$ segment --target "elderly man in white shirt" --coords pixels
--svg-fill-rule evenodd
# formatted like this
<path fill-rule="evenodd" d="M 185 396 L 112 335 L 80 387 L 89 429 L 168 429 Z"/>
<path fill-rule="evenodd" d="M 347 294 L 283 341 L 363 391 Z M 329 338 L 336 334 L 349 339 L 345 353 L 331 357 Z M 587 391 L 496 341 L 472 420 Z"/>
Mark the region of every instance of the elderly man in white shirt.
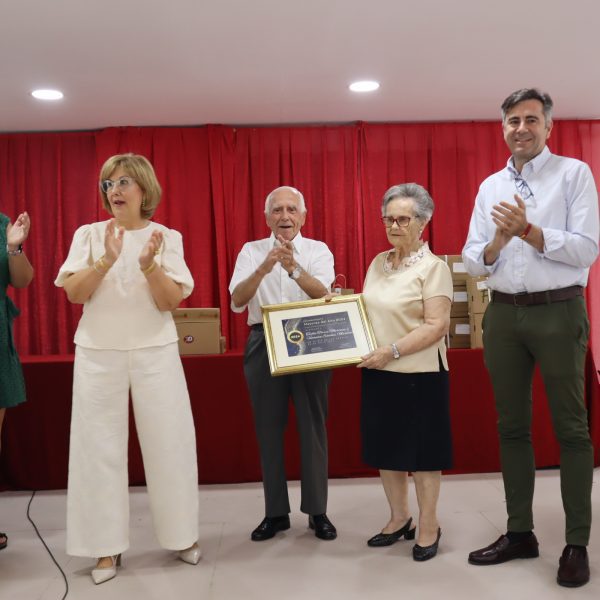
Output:
<path fill-rule="evenodd" d="M 246 243 L 238 256 L 229 288 L 231 295 L 231 309 L 242 313 L 248 307 L 248 323 L 251 328 L 245 351 L 244 370 L 250 393 L 260 451 L 265 499 L 265 518 L 251 534 L 252 541 L 263 541 L 290 527 L 289 513 L 290 509 L 284 460 L 284 432 L 287 425 L 289 398 L 294 402 L 301 447 L 301 511 L 309 515 L 309 526 L 320 539 L 331 540 L 337 537 L 336 529 L 326 515 L 328 464 L 326 422 L 330 371 L 319 371 L 271 377 L 263 329 L 261 306 L 318 298 L 326 295 L 334 278 L 333 255 L 323 242 L 303 238 L 300 232 L 307 216 L 303 195 L 294 187 L 282 186 L 272 191 L 267 197 L 265 205 L 266 222 L 272 233 L 269 238 Z"/>
<path fill-rule="evenodd" d="M 531 443 L 531 385 L 534 366 L 538 364 L 542 374 L 560 448 L 561 491 L 566 519 L 566 545 L 560 559 L 557 580 L 560 585 L 574 587 L 586 584 L 590 575 L 586 546 L 590 535 L 593 455 L 584 396 L 584 373 L 589 327 L 584 295 L 589 269 L 598 255 L 599 224 L 597 191 L 589 167 L 581 161 L 552 154 L 546 145 L 552 129 L 552 99 L 535 89 L 523 89 L 511 94 L 502 105 L 504 139 L 512 155 L 506 167 L 485 180 L 479 190 L 463 255 L 467 271 L 473 275 L 488 275 L 492 298 L 483 320 L 484 357 L 494 389 L 498 418 L 502 468 L 508 513 L 507 532 L 491 545 L 470 553 L 468 562 L 479 565 L 495 564 L 518 558 L 538 557 L 538 543 L 533 531 L 532 505 L 535 473 L 534 453 Z"/>

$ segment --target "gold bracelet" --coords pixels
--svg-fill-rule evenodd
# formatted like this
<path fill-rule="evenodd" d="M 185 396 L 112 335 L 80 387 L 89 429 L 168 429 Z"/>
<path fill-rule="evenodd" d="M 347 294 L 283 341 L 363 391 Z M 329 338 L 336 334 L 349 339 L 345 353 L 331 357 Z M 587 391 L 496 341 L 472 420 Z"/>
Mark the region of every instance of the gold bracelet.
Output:
<path fill-rule="evenodd" d="M 95 271 L 103 276 L 107 274 L 110 268 L 104 261 L 104 257 L 100 257 L 97 261 L 94 262 L 92 266 Z"/>
<path fill-rule="evenodd" d="M 156 261 L 152 260 L 151 264 L 149 266 L 144 269 L 140 267 L 140 269 L 145 276 L 147 276 L 151 273 L 156 269 L 157 265 Z"/>

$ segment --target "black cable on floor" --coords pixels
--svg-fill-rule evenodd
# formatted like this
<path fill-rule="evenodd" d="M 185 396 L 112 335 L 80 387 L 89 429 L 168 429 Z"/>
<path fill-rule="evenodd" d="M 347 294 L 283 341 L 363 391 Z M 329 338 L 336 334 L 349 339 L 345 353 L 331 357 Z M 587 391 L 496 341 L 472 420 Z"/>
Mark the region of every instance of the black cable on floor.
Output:
<path fill-rule="evenodd" d="M 69 590 L 68 582 L 65 574 L 61 567 L 55 558 L 51 551 L 42 537 L 36 525 L 30 516 L 30 507 L 34 497 L 37 491 L 33 490 L 27 508 L 27 518 L 32 525 L 38 537 L 46 549 L 52 560 L 60 572 L 64 580 L 66 589 L 64 594 L 60 600 L 63 600 L 67 597 Z"/>

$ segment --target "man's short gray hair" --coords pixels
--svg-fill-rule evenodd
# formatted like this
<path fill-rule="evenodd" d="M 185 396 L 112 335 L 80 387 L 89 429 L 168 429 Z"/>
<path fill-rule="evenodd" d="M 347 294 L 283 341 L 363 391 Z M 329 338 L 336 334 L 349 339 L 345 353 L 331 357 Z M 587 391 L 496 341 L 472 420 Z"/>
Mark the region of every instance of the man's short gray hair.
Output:
<path fill-rule="evenodd" d="M 428 191 L 421 185 L 414 183 L 405 183 L 390 187 L 384 194 L 382 202 L 382 216 L 386 216 L 386 207 L 390 201 L 403 198 L 412 199 L 415 205 L 415 217 L 424 222 L 430 219 L 434 210 L 434 203 Z"/>
<path fill-rule="evenodd" d="M 299 207 L 302 214 L 306 213 L 307 211 L 304 198 L 302 193 L 297 189 L 291 186 L 280 186 L 269 193 L 269 194 L 266 198 L 264 211 L 265 215 L 269 215 L 270 211 L 270 205 L 274 195 L 279 191 L 286 190 L 296 194 L 299 199 Z"/>
<path fill-rule="evenodd" d="M 528 100 L 537 100 L 542 103 L 544 116 L 547 126 L 552 122 L 552 116 L 553 102 L 549 94 L 542 92 L 535 88 L 524 88 L 514 92 L 505 99 L 501 106 L 502 121 L 505 121 L 507 113 L 518 103 Z"/>

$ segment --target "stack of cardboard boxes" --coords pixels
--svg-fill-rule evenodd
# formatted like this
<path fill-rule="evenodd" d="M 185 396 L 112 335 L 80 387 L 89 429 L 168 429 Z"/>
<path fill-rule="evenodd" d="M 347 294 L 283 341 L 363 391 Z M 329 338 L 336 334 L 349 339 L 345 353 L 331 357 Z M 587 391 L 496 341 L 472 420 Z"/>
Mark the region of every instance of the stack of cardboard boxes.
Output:
<path fill-rule="evenodd" d="M 448 265 L 452 274 L 453 286 L 453 301 L 451 311 L 450 327 L 447 342 L 448 348 L 475 348 L 482 347 L 481 326 L 481 321 L 489 300 L 486 282 L 487 277 L 471 277 L 466 271 L 461 255 L 439 255 Z"/>
<path fill-rule="evenodd" d="M 452 274 L 453 286 L 453 299 L 451 311 L 450 327 L 447 342 L 449 348 L 470 348 L 470 332 L 468 306 L 468 297 L 466 285 L 469 277 L 466 271 L 460 255 L 442 255 L 439 257 L 446 261 Z"/>
<path fill-rule="evenodd" d="M 470 277 L 467 281 L 468 307 L 469 313 L 470 335 L 470 348 L 479 348 L 483 347 L 482 334 L 482 323 L 483 315 L 489 303 L 491 295 L 490 291 L 487 285 L 487 277 Z"/>

